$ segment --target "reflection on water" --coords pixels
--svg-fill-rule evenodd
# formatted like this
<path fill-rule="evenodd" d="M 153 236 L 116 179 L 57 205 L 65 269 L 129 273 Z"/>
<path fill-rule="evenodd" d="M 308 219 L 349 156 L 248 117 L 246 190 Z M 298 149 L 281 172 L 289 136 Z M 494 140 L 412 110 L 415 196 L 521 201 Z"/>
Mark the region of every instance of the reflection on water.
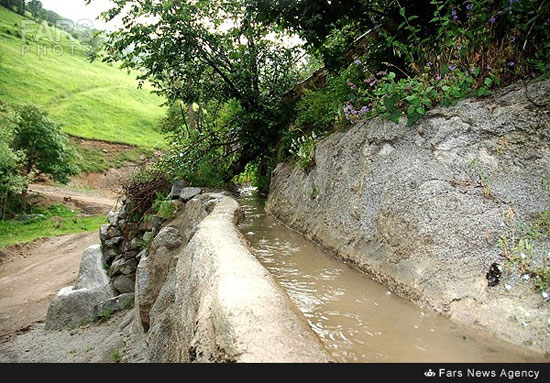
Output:
<path fill-rule="evenodd" d="M 391 293 L 387 288 L 347 265 L 322 251 L 319 247 L 299 234 L 281 225 L 263 210 L 264 200 L 253 193 L 245 191 L 240 200 L 246 217 L 239 227 L 249 242 L 253 252 L 261 262 L 275 277 L 307 319 L 311 327 L 319 336 L 337 361 L 344 362 L 508 362 L 549 361 L 538 354 L 525 351 L 508 343 L 486 336 L 475 330 L 460 326 L 443 317 L 431 313 Z"/>

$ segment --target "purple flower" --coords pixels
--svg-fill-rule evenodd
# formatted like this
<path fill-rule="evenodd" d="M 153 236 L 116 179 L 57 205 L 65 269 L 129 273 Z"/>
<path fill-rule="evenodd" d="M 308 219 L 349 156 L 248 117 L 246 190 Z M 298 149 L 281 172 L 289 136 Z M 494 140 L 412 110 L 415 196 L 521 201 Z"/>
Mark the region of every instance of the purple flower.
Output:
<path fill-rule="evenodd" d="M 458 50 L 461 50 L 462 49 L 462 45 L 460 44 L 458 44 L 457 47 Z"/>
<path fill-rule="evenodd" d="M 454 71 L 456 68 L 456 66 L 452 64 L 450 64 L 449 66 L 448 64 L 448 69 L 452 71 Z"/>
<path fill-rule="evenodd" d="M 430 67 L 434 64 L 432 62 L 428 62 L 426 65 L 429 67 Z"/>
<path fill-rule="evenodd" d="M 385 71 L 380 71 L 375 75 L 378 76 L 386 76 L 387 74 L 387 72 Z"/>
<path fill-rule="evenodd" d="M 438 75 L 436 75 L 435 79 L 438 81 L 442 80 L 441 79 L 441 77 L 438 73 Z"/>
<path fill-rule="evenodd" d="M 515 62 L 514 61 L 510 61 L 507 65 L 511 67 L 514 67 L 515 66 Z"/>
<path fill-rule="evenodd" d="M 472 3 L 468 3 L 466 6 L 467 11 L 468 10 L 472 10 L 473 9 L 473 5 Z"/>
<path fill-rule="evenodd" d="M 452 10 L 452 12 L 451 12 L 453 20 L 455 20 L 455 22 L 458 18 L 456 10 Z"/>
<path fill-rule="evenodd" d="M 361 62 L 358 58 L 355 62 L 356 65 L 361 65 Z"/>
<path fill-rule="evenodd" d="M 493 15 L 489 20 L 490 23 L 493 24 L 496 22 L 496 19 Z"/>
<path fill-rule="evenodd" d="M 488 64 L 487 63 L 486 68 L 489 72 L 490 71 L 492 70 L 492 67 Z"/>

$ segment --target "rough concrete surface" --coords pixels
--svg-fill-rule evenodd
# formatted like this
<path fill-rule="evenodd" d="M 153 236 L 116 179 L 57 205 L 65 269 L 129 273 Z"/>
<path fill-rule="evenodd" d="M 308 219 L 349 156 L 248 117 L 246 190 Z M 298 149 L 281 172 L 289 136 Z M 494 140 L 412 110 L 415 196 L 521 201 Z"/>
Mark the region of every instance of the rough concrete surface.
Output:
<path fill-rule="evenodd" d="M 349 130 L 335 133 L 320 141 L 315 152 L 315 166 L 308 172 L 289 164 L 280 164 L 274 172 L 267 210 L 282 222 L 302 232 L 341 258 L 385 284 L 401 295 L 460 321 L 488 331 L 509 341 L 540 351 L 550 352 L 550 303 L 530 285 L 512 274 L 495 287 L 489 287 L 486 277 L 491 265 L 496 262 L 504 267 L 507 262 L 498 243 L 502 235 L 510 235 L 511 226 L 527 222 L 544 210 L 550 209 L 550 116 L 548 102 L 550 98 L 550 80 L 528 86 L 529 98 L 540 106 L 529 100 L 522 85 L 510 86 L 491 98 L 477 102 L 465 100 L 452 107 L 433 109 L 414 127 L 407 127 L 403 120 L 399 125 L 378 118 L 358 123 Z M 535 255 L 540 263 L 546 254 L 542 245 Z"/>
<path fill-rule="evenodd" d="M 268 272 L 249 251 L 236 225 L 240 212 L 238 202 L 222 194 L 204 194 L 190 201 L 177 218 L 162 230 L 170 232 L 177 230 L 183 240 L 170 256 L 166 252 L 168 248 L 162 239 L 155 239 L 148 257 L 141 260 L 138 270 L 136 292 L 136 319 L 133 329 L 133 349 L 126 353 L 126 361 L 179 362 L 328 362 L 329 355 L 297 309 Z"/>

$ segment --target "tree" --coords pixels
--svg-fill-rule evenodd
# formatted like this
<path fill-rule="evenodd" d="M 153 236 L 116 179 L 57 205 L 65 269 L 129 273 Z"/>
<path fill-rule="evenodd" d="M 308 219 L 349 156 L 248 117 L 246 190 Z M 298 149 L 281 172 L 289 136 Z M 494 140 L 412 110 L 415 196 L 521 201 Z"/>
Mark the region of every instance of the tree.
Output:
<path fill-rule="evenodd" d="M 19 121 L 19 116 L 0 104 L 0 219 L 4 219 L 7 209 L 8 201 L 12 196 L 21 192 L 21 190 L 25 189 L 28 183 L 28 179 L 21 174 L 20 165 L 24 158 L 24 153 L 20 151 L 14 151 L 10 144 L 13 142 L 15 129 Z"/>
<path fill-rule="evenodd" d="M 224 135 L 220 136 L 218 126 L 196 136 L 197 146 L 208 141 L 211 148 L 224 147 L 229 149 L 223 153 L 225 162 L 230 164 L 227 168 L 226 181 L 243 171 L 247 163 L 267 153 L 277 140 L 288 119 L 288 114 L 281 100 L 281 95 L 293 86 L 295 80 L 294 65 L 296 58 L 295 51 L 284 46 L 281 39 L 274 39 L 269 35 L 272 30 L 256 19 L 253 9 L 246 6 L 246 0 L 191 0 L 152 2 L 148 0 L 119 0 L 115 7 L 104 14 L 106 20 L 111 20 L 125 9 L 124 26 L 110 35 L 107 48 L 109 52 L 108 61 L 121 61 L 123 67 L 136 69 L 142 72 L 140 80 L 148 80 L 171 102 L 182 101 L 186 105 L 200 104 L 202 111 L 211 115 L 225 103 L 232 101 L 238 104 L 233 117 L 225 124 Z M 217 139 L 210 140 L 203 137 L 210 134 Z M 215 111 L 203 110 L 208 106 Z"/>
<path fill-rule="evenodd" d="M 48 118 L 47 113 L 36 105 L 28 104 L 15 109 L 18 115 L 17 123 L 14 129 L 14 135 L 12 143 L 13 150 L 24 153 L 24 157 L 21 164 L 22 168 L 22 174 L 32 180 L 42 174 L 51 176 L 56 181 L 64 183 L 69 182 L 69 176 L 77 174 L 78 169 L 73 162 L 75 152 L 68 144 L 68 138 L 62 131 L 60 126 Z"/>
<path fill-rule="evenodd" d="M 32 0 L 28 2 L 28 7 L 31 13 L 34 18 L 40 18 L 43 12 L 43 7 L 41 2 L 37 0 Z"/>

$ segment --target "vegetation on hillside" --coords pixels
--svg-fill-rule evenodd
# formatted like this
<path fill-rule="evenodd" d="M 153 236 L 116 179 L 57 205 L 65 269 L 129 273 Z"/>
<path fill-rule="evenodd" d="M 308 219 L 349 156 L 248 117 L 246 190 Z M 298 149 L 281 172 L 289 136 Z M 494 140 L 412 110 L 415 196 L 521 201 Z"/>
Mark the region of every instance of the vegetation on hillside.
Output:
<path fill-rule="evenodd" d="M 163 99 L 151 92 L 152 88 L 146 84 L 140 90 L 134 74 L 119 69 L 116 63 L 109 65 L 98 60 L 91 63 L 88 56 L 89 50 L 83 42 L 67 32 L 45 22 L 27 17 L 23 17 L 0 6 L 0 90 L 0 101 L 12 105 L 32 102 L 41 106 L 48 111 L 52 119 L 63 124 L 64 132 L 75 136 L 124 143 L 144 147 L 162 146 L 164 142 L 161 134 L 157 129 L 157 123 L 164 113 Z M 73 28 L 73 34 L 79 31 Z"/>

